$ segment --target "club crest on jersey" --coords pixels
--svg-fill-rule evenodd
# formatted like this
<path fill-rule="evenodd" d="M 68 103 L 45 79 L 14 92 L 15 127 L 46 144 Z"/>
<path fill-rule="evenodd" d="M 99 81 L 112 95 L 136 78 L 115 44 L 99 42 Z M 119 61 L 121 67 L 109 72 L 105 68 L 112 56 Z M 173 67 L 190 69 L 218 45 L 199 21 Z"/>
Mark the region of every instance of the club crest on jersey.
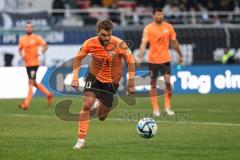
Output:
<path fill-rule="evenodd" d="M 30 40 L 30 44 L 32 45 L 35 44 L 35 40 Z"/>
<path fill-rule="evenodd" d="M 168 33 L 169 32 L 166 28 L 165 30 L 164 28 L 163 33 Z"/>
<path fill-rule="evenodd" d="M 113 58 L 117 55 L 116 52 L 112 51 L 108 51 L 107 53 Z"/>

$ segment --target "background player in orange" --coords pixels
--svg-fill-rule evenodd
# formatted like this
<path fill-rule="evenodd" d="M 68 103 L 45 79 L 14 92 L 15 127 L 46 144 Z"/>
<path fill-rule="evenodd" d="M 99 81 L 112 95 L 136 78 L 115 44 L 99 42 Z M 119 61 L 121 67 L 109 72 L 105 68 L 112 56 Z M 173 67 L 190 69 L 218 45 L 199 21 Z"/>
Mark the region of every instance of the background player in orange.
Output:
<path fill-rule="evenodd" d="M 174 115 L 174 113 L 171 109 L 171 102 L 172 90 L 170 82 L 170 73 L 171 75 L 170 63 L 171 59 L 169 49 L 169 42 L 171 41 L 173 45 L 174 49 L 175 49 L 179 56 L 179 64 L 183 63 L 182 55 L 178 41 L 176 37 L 176 34 L 172 25 L 168 23 L 163 21 L 164 15 L 161 8 L 157 8 L 153 10 L 153 22 L 145 26 L 143 33 L 142 40 L 139 51 L 137 62 L 139 64 L 141 63 L 144 55 L 147 43 L 149 42 L 150 46 L 148 57 L 148 66 L 150 71 L 151 81 L 151 88 L 150 92 L 151 101 L 153 108 L 153 112 L 155 116 L 160 116 L 157 93 L 157 89 L 156 89 L 158 73 L 160 71 L 164 78 L 166 86 L 165 93 L 165 110 L 168 115 Z"/>
<path fill-rule="evenodd" d="M 97 36 L 86 40 L 74 60 L 73 71 L 73 76 L 72 85 L 77 91 L 79 84 L 78 79 L 78 75 L 82 59 L 89 54 L 93 57 L 92 61 L 89 71 L 83 93 L 83 106 L 81 110 L 79 119 L 78 140 L 76 144 L 73 148 L 76 149 L 80 149 L 83 147 L 85 138 L 88 130 L 90 117 L 90 111 L 97 98 L 100 102 L 95 109 L 98 115 L 100 121 L 104 121 L 107 117 L 112 108 L 114 99 L 114 95 L 116 94 L 122 74 L 122 58 L 126 61 L 128 65 L 128 70 L 129 78 L 127 88 L 129 94 L 133 94 L 134 90 L 134 86 L 135 64 L 133 56 L 130 50 L 124 42 L 120 39 L 112 35 L 113 23 L 109 20 L 102 20 L 97 23 Z"/>
<path fill-rule="evenodd" d="M 21 57 L 25 62 L 25 64 L 29 80 L 29 85 L 28 94 L 25 100 L 19 104 L 19 108 L 26 109 L 28 109 L 33 95 L 33 88 L 34 86 L 47 96 L 48 102 L 48 104 L 51 104 L 53 95 L 41 84 L 36 82 L 36 76 L 39 65 L 38 50 L 39 47 L 42 46 L 42 53 L 44 54 L 47 50 L 48 47 L 46 43 L 41 36 L 40 36 L 33 34 L 33 26 L 31 22 L 30 21 L 26 23 L 25 28 L 26 35 L 22 36 L 19 41 L 19 53 Z"/>

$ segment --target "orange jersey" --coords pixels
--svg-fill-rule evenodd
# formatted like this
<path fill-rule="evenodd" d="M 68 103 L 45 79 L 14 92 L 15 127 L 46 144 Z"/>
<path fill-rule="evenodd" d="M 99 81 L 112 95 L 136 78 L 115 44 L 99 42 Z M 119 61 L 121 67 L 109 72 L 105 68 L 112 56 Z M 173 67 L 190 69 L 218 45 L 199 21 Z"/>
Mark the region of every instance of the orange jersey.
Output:
<path fill-rule="evenodd" d="M 154 22 L 152 22 L 145 27 L 143 33 L 143 39 L 144 39 L 149 42 L 150 45 L 148 57 L 148 62 L 150 63 L 159 64 L 167 62 L 170 62 L 171 58 L 169 50 L 169 45 L 170 40 L 172 40 L 176 39 L 176 34 L 171 24 L 167 23 L 168 22 L 163 22 L 159 25 Z"/>
<path fill-rule="evenodd" d="M 122 74 L 122 58 L 124 58 L 128 64 L 132 63 L 134 66 L 134 59 L 132 54 L 125 43 L 120 39 L 116 37 L 112 36 L 110 41 L 107 47 L 105 48 L 101 45 L 98 39 L 98 37 L 94 37 L 87 40 L 86 40 L 76 58 L 81 57 L 81 59 L 87 55 L 87 54 L 91 54 L 92 56 L 92 63 L 90 67 L 90 73 L 94 75 L 98 80 L 104 83 L 117 83 L 120 81 Z"/>
<path fill-rule="evenodd" d="M 41 36 L 36 35 L 32 34 L 33 35 L 25 35 L 20 38 L 19 43 L 19 50 L 24 50 L 25 56 L 25 65 L 28 66 L 38 66 L 39 64 L 38 51 L 38 47 L 41 46 L 45 45 L 46 43 Z"/>

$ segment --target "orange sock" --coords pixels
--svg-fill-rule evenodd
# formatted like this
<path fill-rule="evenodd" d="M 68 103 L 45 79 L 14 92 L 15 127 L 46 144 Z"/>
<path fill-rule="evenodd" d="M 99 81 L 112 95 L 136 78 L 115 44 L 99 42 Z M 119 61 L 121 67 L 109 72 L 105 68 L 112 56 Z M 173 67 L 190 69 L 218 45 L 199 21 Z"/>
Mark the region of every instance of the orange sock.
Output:
<path fill-rule="evenodd" d="M 152 105 L 153 109 L 153 111 L 158 112 L 159 110 L 158 100 L 157 89 L 151 89 L 149 93 L 150 95 Z"/>
<path fill-rule="evenodd" d="M 28 106 L 29 106 L 33 95 L 33 85 L 31 84 L 29 84 L 28 94 L 24 102 L 25 105 Z"/>
<path fill-rule="evenodd" d="M 90 111 L 83 111 L 83 109 L 80 113 L 79 123 L 78 132 L 78 138 L 81 139 L 85 139 L 85 137 L 86 137 L 89 125 Z"/>
<path fill-rule="evenodd" d="M 171 92 L 167 91 L 165 93 L 165 109 L 169 109 L 171 106 L 171 100 L 172 92 L 170 91 Z"/>
<path fill-rule="evenodd" d="M 36 83 L 36 88 L 46 95 L 47 96 L 49 96 L 51 94 L 42 84 L 38 83 Z"/>

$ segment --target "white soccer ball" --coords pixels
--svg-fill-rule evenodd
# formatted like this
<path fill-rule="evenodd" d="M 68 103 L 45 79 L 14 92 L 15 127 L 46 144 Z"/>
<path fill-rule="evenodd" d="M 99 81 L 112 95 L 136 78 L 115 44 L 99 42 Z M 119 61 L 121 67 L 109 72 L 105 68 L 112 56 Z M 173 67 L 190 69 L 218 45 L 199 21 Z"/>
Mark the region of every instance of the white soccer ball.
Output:
<path fill-rule="evenodd" d="M 144 118 L 140 120 L 139 121 L 137 125 L 137 131 L 140 136 L 144 138 L 150 138 L 154 136 L 155 134 L 156 136 L 157 130 L 157 125 L 154 119 L 150 118 Z"/>

